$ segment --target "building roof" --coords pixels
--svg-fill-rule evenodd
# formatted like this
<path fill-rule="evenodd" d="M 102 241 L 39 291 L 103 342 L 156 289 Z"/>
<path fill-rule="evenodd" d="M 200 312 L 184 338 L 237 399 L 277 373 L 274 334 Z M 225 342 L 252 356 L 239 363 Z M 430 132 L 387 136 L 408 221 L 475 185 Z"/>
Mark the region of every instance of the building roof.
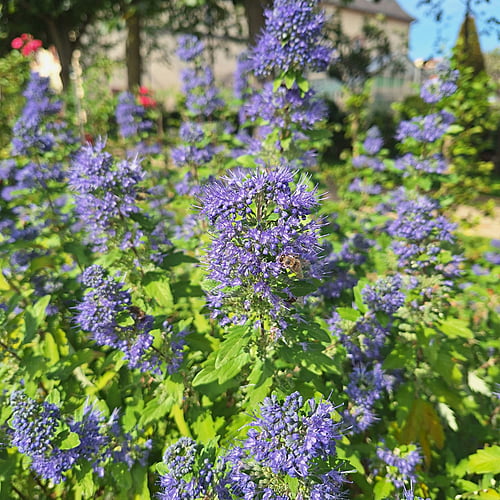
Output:
<path fill-rule="evenodd" d="M 341 0 L 324 0 L 324 3 L 337 5 L 336 6 L 368 14 L 382 14 L 389 18 L 391 18 L 410 23 L 416 19 L 403 10 L 396 0 L 353 0 L 349 1 Z"/>

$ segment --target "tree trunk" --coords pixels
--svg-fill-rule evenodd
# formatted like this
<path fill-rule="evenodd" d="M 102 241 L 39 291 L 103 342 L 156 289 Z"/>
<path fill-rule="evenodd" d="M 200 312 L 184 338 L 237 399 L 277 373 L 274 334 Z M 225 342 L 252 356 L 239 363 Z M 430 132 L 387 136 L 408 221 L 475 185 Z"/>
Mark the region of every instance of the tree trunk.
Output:
<path fill-rule="evenodd" d="M 255 45 L 256 40 L 264 24 L 264 9 L 270 6 L 272 0 L 243 0 L 243 5 L 248 26 L 249 44 L 251 46 Z"/>
<path fill-rule="evenodd" d="M 73 51 L 75 47 L 75 43 L 70 40 L 68 36 L 70 30 L 65 28 L 63 23 L 57 22 L 52 19 L 46 19 L 46 21 L 51 39 L 56 48 L 61 66 L 61 79 L 63 84 L 63 88 L 67 90 L 70 84 L 71 60 Z"/>
<path fill-rule="evenodd" d="M 135 88 L 141 85 L 142 68 L 141 47 L 141 22 L 140 17 L 136 10 L 130 12 L 126 19 L 127 30 L 126 53 L 126 59 L 128 83 L 128 88 L 131 92 Z"/>

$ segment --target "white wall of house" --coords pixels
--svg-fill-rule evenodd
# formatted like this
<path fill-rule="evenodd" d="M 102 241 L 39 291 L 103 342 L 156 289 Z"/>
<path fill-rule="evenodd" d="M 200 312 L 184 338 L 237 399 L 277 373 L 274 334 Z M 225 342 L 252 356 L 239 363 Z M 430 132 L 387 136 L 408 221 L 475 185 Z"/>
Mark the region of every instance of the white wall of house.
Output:
<path fill-rule="evenodd" d="M 169 54 L 168 58 L 160 56 L 156 51 L 144 59 L 144 65 L 143 84 L 152 89 L 169 109 L 174 105 L 176 95 L 180 90 L 180 71 L 186 65 L 175 56 L 176 44 L 176 38 L 170 35 L 164 35 L 158 41 L 163 53 Z M 328 16 L 340 16 L 341 24 L 347 35 L 354 37 L 359 36 L 361 41 L 362 26 L 368 20 L 374 21 L 382 27 L 389 38 L 393 52 L 406 56 L 408 49 L 409 22 L 382 16 L 367 15 L 361 12 L 345 8 L 339 8 L 326 4 L 324 7 Z M 246 48 L 245 42 L 237 43 L 232 41 L 226 43 L 224 49 L 218 49 L 214 51 L 214 63 L 213 68 L 216 80 L 220 86 L 230 88 L 232 84 L 233 76 L 238 55 Z M 110 57 L 117 60 L 124 60 L 125 48 L 125 36 L 123 32 L 114 36 L 114 47 L 110 52 Z M 378 88 L 378 95 L 382 95 L 391 100 L 391 93 L 397 100 L 412 90 L 407 81 L 402 89 L 395 90 L 390 85 L 383 89 Z M 111 83 L 113 88 L 118 91 L 125 90 L 127 83 L 125 66 L 115 72 Z"/>

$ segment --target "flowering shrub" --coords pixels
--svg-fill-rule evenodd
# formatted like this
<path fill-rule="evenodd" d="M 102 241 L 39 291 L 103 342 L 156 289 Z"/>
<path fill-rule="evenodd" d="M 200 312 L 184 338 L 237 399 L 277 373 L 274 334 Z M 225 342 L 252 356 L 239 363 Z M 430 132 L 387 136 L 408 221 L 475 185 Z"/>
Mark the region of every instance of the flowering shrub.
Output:
<path fill-rule="evenodd" d="M 460 89 L 459 76 L 447 66 L 421 89 L 428 111 L 413 112 L 398 126 L 399 156 L 390 158 L 379 129 L 357 130 L 363 139 L 346 168 L 349 173 L 335 198 L 324 181 L 334 167 L 319 163 L 326 136 L 325 107 L 306 78 L 306 71 L 323 70 L 333 56 L 323 33 L 324 16 L 316 0 L 277 1 L 266 13 L 265 32 L 241 62 L 236 99 L 223 102 L 204 59 L 204 43 L 194 36 L 180 37 L 178 54 L 188 67 L 183 74 L 183 109 L 179 131 L 168 137 L 150 128 L 151 93 L 146 89 L 119 97 L 115 117 L 121 130 L 79 145 L 70 124 L 75 122 L 37 73 L 32 73 L 5 149 L 0 150 L 0 498 L 281 499 L 435 500 L 496 498 L 500 473 L 498 352 L 500 247 L 498 240 L 464 238 L 452 220 L 454 199 L 444 195 L 457 172 L 445 144 L 456 123 L 449 110 Z M 147 148 L 153 143 L 163 145 L 152 159 Z M 260 76 L 275 80 L 255 85 Z"/>

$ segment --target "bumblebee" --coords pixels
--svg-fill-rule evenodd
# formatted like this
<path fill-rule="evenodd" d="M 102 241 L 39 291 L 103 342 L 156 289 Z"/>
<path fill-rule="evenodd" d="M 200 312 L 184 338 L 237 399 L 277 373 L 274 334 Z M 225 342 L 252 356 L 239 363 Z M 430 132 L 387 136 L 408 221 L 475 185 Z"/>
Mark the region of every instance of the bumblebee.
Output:
<path fill-rule="evenodd" d="M 302 261 L 297 256 L 288 254 L 283 254 L 277 257 L 277 262 L 283 266 L 284 268 L 289 270 L 296 274 L 298 278 L 303 278 L 303 274 Z"/>

